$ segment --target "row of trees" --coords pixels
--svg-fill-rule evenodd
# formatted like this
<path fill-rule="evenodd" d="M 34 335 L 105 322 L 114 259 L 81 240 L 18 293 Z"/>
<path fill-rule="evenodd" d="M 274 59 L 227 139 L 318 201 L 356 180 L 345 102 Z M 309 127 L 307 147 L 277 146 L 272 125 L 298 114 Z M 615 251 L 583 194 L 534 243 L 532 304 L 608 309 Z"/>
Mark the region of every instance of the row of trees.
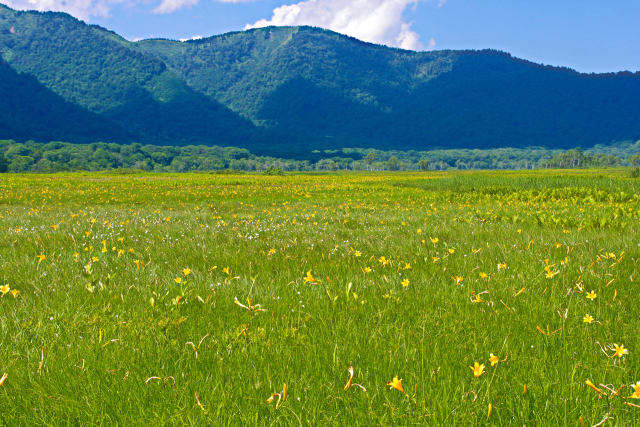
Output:
<path fill-rule="evenodd" d="M 134 144 L 124 145 L 108 143 L 74 144 L 59 142 L 40 143 L 32 141 L 22 143 L 9 140 L 0 141 L 0 172 L 38 172 L 45 173 L 75 171 L 96 171 L 122 169 L 163 172 L 184 172 L 226 170 L 253 171 L 279 170 L 288 171 L 326 171 L 349 170 L 375 171 L 472 169 L 517 169 L 603 167 L 640 164 L 640 156 L 630 157 L 633 150 L 640 153 L 640 142 L 620 144 L 617 154 L 586 151 L 579 148 L 565 151 L 540 148 L 514 149 L 406 151 L 385 151 L 369 149 L 352 149 L 313 151 L 307 160 L 297 160 L 255 155 L 246 149 L 233 147 L 203 146 L 161 146 Z"/>

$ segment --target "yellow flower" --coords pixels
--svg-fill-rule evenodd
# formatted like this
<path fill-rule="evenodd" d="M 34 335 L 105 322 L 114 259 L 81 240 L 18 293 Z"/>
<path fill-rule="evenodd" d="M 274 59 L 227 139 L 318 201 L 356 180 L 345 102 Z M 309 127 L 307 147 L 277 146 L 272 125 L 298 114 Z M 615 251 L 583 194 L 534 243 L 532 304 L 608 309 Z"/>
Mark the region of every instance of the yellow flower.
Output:
<path fill-rule="evenodd" d="M 430 237 L 431 242 L 435 245 L 439 242 L 439 238 L 435 237 L 437 238 Z"/>
<path fill-rule="evenodd" d="M 177 284 L 180 284 L 182 282 L 182 278 L 178 277 L 177 277 L 174 279 Z"/>
<path fill-rule="evenodd" d="M 632 396 L 630 396 L 631 398 L 636 399 L 640 399 L 640 382 L 635 383 L 637 384 L 631 386 L 634 390 L 634 392 Z"/>
<path fill-rule="evenodd" d="M 594 319 L 591 315 L 587 314 L 586 314 L 583 319 L 583 322 L 589 324 L 593 323 Z"/>
<path fill-rule="evenodd" d="M 455 276 L 454 279 L 457 285 L 458 284 L 459 284 L 463 282 L 464 278 L 460 276 Z"/>
<path fill-rule="evenodd" d="M 491 364 L 492 367 L 499 363 L 499 359 L 498 357 L 491 353 L 490 356 L 489 360 Z"/>
<path fill-rule="evenodd" d="M 310 270 L 309 270 L 304 278 L 304 283 L 314 284 L 318 283 L 318 280 L 312 275 L 312 271 Z"/>
<path fill-rule="evenodd" d="M 473 372 L 474 378 L 477 378 L 484 374 L 485 365 L 483 364 L 479 364 L 477 361 L 476 363 L 475 361 L 474 366 L 470 366 L 470 368 Z"/>
<path fill-rule="evenodd" d="M 479 275 L 480 278 L 483 279 L 484 279 L 488 278 L 488 274 L 484 272 L 480 272 Z"/>
<path fill-rule="evenodd" d="M 395 389 L 399 391 L 404 393 L 404 391 L 402 385 L 402 379 L 399 379 L 398 376 L 394 376 L 393 380 L 386 383 L 388 384 L 385 384 L 391 388 L 389 389 Z"/>
<path fill-rule="evenodd" d="M 599 393 L 602 393 L 602 390 L 598 388 L 588 379 L 586 381 L 585 379 L 585 384 L 589 387 L 595 391 Z"/>
<path fill-rule="evenodd" d="M 362 253 L 360 251 L 356 250 L 354 254 L 355 257 L 361 257 Z"/>
<path fill-rule="evenodd" d="M 10 286 L 7 284 L 3 285 L 5 286 L 0 286 L 0 292 L 1 292 L 3 296 L 7 294 L 10 290 Z"/>
<path fill-rule="evenodd" d="M 272 248 L 268 251 L 268 256 L 274 255 L 276 253 L 276 249 Z"/>
<path fill-rule="evenodd" d="M 417 234 L 420 234 L 418 235 L 422 234 L 422 229 L 417 229 Z"/>
<path fill-rule="evenodd" d="M 455 253 L 455 249 L 451 248 L 449 249 L 448 250 L 449 254 L 451 254 L 451 255 Z"/>
<path fill-rule="evenodd" d="M 409 279 L 407 279 L 405 278 L 401 283 L 404 288 L 409 287 L 410 283 Z"/>
<path fill-rule="evenodd" d="M 483 301 L 480 295 L 481 294 L 476 294 L 474 299 L 471 301 L 474 303 L 482 303 Z"/>
<path fill-rule="evenodd" d="M 505 263 L 500 263 L 497 265 L 497 269 L 500 270 L 505 269 L 507 268 L 507 264 Z"/>
<path fill-rule="evenodd" d="M 586 298 L 592 301 L 596 299 L 597 295 L 594 290 L 593 292 L 593 290 L 587 294 Z"/>
<path fill-rule="evenodd" d="M 18 290 L 14 289 L 10 291 L 10 293 L 14 298 L 18 298 L 17 297 L 20 293 L 20 291 Z"/>
<path fill-rule="evenodd" d="M 39 264 L 44 261 L 46 260 L 46 256 L 43 254 L 37 256 L 38 260 L 38 264 Z"/>
<path fill-rule="evenodd" d="M 186 277 L 190 275 L 191 274 L 191 270 L 188 268 L 186 268 L 182 270 L 183 275 Z"/>
<path fill-rule="evenodd" d="M 624 348 L 624 345 L 617 346 L 619 345 L 615 344 L 614 345 L 615 354 L 611 357 L 615 357 L 622 358 L 623 355 L 629 354 L 628 349 Z"/>
<path fill-rule="evenodd" d="M 548 279 L 550 279 L 559 274 L 559 271 L 551 271 L 550 268 L 547 272 L 545 277 Z"/>

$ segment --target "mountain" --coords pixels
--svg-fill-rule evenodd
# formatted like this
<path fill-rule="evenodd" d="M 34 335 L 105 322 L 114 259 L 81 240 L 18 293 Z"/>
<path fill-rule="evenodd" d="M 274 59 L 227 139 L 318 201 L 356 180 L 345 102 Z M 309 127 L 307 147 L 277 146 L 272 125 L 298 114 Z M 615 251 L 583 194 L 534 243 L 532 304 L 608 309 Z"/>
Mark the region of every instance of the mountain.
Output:
<path fill-rule="evenodd" d="M 42 85 L 34 78 L 28 75 L 19 74 L 0 58 L 0 128 L 4 134 L 16 139 L 25 140 L 31 139 L 43 141 L 50 141 L 61 140 L 75 142 L 88 142 L 131 138 L 111 121 L 69 102 Z"/>
<path fill-rule="evenodd" d="M 423 149 L 427 147 L 454 147 L 481 148 L 506 146 L 519 147 L 534 145 L 558 148 L 590 145 L 640 137 L 640 74 L 624 73 L 588 76 L 568 69 L 543 66 L 518 59 L 497 51 L 456 51 L 412 52 L 365 43 L 330 31 L 307 27 L 271 27 L 179 43 L 165 40 L 148 40 L 135 43 L 138 49 L 159 59 L 193 88 L 214 98 L 258 125 L 275 128 L 285 133 L 300 134 L 329 146 L 364 146 L 391 149 Z"/>
<path fill-rule="evenodd" d="M 99 27 L 87 25 L 66 14 L 60 13 L 19 12 L 0 6 L 0 52 L 3 59 L 19 72 L 32 75 L 41 83 L 66 100 L 115 123 L 131 135 L 123 140 L 172 144 L 194 143 L 231 145 L 239 140 L 245 142 L 254 138 L 255 128 L 250 122 L 241 118 L 213 99 L 194 90 L 169 71 L 164 63 L 149 55 L 142 54 L 130 48 L 131 43 L 113 33 Z"/>
<path fill-rule="evenodd" d="M 111 141 L 184 145 L 188 144 L 229 145 L 284 157 L 300 157 L 312 150 L 351 147 L 367 147 L 384 149 L 483 148 L 541 146 L 552 148 L 587 147 L 640 137 L 640 73 L 582 74 L 569 69 L 538 65 L 494 50 L 414 52 L 371 44 L 326 30 L 308 27 L 275 27 L 250 30 L 184 42 L 165 40 L 128 41 L 106 29 L 85 24 L 63 13 L 18 12 L 0 5 L 0 56 L 25 79 L 29 75 L 53 94 L 95 118 L 95 123 L 112 123 Z M 51 120 L 51 133 L 73 136 L 74 118 L 67 121 Z M 20 134 L 41 138 L 35 124 L 30 128 L 28 119 Z M 0 126 L 0 138 L 17 137 L 16 131 Z M 7 98 L 0 99 L 0 111 L 8 109 Z M 46 104 L 45 98 L 31 97 L 30 102 Z"/>

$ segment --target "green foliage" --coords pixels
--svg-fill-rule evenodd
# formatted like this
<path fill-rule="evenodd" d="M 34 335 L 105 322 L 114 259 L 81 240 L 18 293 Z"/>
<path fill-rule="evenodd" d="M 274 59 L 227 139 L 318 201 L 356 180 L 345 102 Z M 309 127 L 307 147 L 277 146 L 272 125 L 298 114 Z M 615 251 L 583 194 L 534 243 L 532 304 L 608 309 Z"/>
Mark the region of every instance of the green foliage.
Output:
<path fill-rule="evenodd" d="M 2 153 L 0 153 L 0 173 L 6 173 L 8 170 L 8 163 Z"/>
<path fill-rule="evenodd" d="M 87 142 L 90 135 L 95 140 L 175 145 L 195 144 L 244 147 L 261 154 L 305 160 L 311 150 L 339 150 L 350 147 L 405 151 L 468 148 L 522 147 L 539 146 L 567 149 L 636 138 L 640 135 L 640 74 L 582 75 L 567 69 L 545 67 L 517 59 L 498 51 L 457 51 L 413 52 L 373 45 L 321 29 L 307 27 L 263 28 L 187 42 L 151 40 L 132 43 L 100 27 L 90 26 L 62 13 L 19 12 L 0 6 L 0 54 L 12 69 L 0 62 L 0 83 L 7 76 L 4 90 L 0 85 L 0 138 Z M 338 159 L 322 163 L 323 168 L 341 169 L 345 164 Z M 175 164 L 175 170 L 192 170 L 192 159 Z M 461 163 L 456 168 L 503 167 Z M 444 167 L 433 158 L 431 168 Z M 21 76 L 11 75 L 14 70 L 34 77 Z M 369 169 L 376 161 L 368 159 Z"/>
<path fill-rule="evenodd" d="M 560 171 L 288 174 L 284 176 L 195 174 L 122 176 L 100 173 L 1 176 L 0 184 L 0 374 L 1 422 L 7 426 L 99 425 L 340 426 L 567 426 L 592 425 L 638 426 L 638 400 L 631 397 L 640 378 L 640 350 L 638 284 L 640 269 L 640 181 L 628 179 L 621 171 L 564 170 Z M 289 396 L 277 409 L 266 401 L 287 383 Z M 402 379 L 404 394 L 385 385 L 396 376 Z M 485 373 L 475 379 L 469 366 L 485 364 Z M 628 353 L 614 358 L 613 344 L 624 345 Z M 601 392 L 594 391 L 584 383 L 589 378 Z"/>
<path fill-rule="evenodd" d="M 0 122 L 0 137 L 20 139 L 29 138 L 54 138 L 77 142 L 86 142 L 92 131 L 94 139 L 124 142 L 139 142 L 181 145 L 191 143 L 229 145 L 233 143 L 250 145 L 258 141 L 259 135 L 248 121 L 242 119 L 214 100 L 195 91 L 166 69 L 165 64 L 154 57 L 133 50 L 130 42 L 101 28 L 87 25 L 63 13 L 17 12 L 2 6 L 0 10 L 0 54 L 11 67 L 21 73 L 28 73 L 53 92 L 45 91 L 32 79 L 28 93 L 21 89 L 21 82 L 9 84 L 9 94 L 0 98 L 0 111 L 19 105 L 12 118 L 20 121 L 12 128 Z M 63 99 L 76 105 L 57 109 Z M 8 70 L 0 62 L 0 82 Z M 45 117 L 44 124 L 33 117 Z M 88 118 L 99 124 L 92 126 Z"/>
<path fill-rule="evenodd" d="M 633 178 L 640 178 L 640 167 L 636 166 L 630 169 L 630 176 Z"/>
<path fill-rule="evenodd" d="M 301 139 L 315 148 L 369 147 L 402 150 L 465 147 L 476 148 L 541 146 L 568 149 L 580 144 L 586 146 L 640 136 L 640 74 L 583 75 L 567 69 L 540 66 L 497 51 L 459 51 L 411 52 L 364 43 L 329 31 L 307 27 L 272 27 L 222 35 L 183 43 L 164 40 L 147 40 L 136 43 L 136 48 L 161 60 L 192 87 L 218 100 L 258 125 L 277 130 L 295 140 Z"/>
<path fill-rule="evenodd" d="M 284 172 L 282 168 L 280 167 L 269 166 L 263 173 L 264 175 L 273 176 L 283 176 Z"/>
<path fill-rule="evenodd" d="M 622 159 L 612 154 L 578 150 L 561 151 L 538 148 L 522 149 L 507 148 L 487 150 L 384 151 L 369 149 L 351 149 L 316 151 L 307 159 L 289 159 L 258 155 L 242 148 L 212 146 L 161 146 L 136 144 L 124 145 L 109 143 L 74 144 L 60 142 L 40 143 L 29 141 L 18 143 L 12 140 L 0 141 L 0 158 L 6 158 L 9 172 L 43 172 L 122 170 L 124 174 L 132 171 L 185 172 L 234 170 L 239 171 L 263 171 L 268 174 L 278 174 L 285 171 L 315 171 L 361 170 L 374 171 L 471 169 L 512 169 L 610 167 L 623 164 Z M 620 147 L 617 152 L 624 154 Z"/>

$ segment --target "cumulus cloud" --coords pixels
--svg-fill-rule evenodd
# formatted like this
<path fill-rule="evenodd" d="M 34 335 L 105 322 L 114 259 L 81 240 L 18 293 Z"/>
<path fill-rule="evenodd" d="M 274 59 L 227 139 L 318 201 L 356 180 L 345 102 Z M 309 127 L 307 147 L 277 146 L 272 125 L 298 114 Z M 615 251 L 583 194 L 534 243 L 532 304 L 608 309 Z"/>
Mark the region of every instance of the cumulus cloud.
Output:
<path fill-rule="evenodd" d="M 12 8 L 19 10 L 59 11 L 68 13 L 77 18 L 84 20 L 88 20 L 92 17 L 108 17 L 113 7 L 117 4 L 126 2 L 133 3 L 148 4 L 150 0 L 1 0 L 1 2 Z M 159 4 L 152 11 L 153 13 L 164 14 L 171 13 L 179 9 L 192 6 L 197 4 L 200 0 L 161 0 Z M 221 3 L 241 3 L 254 1 L 256 0 L 212 0 Z"/>
<path fill-rule="evenodd" d="M 273 10 L 273 16 L 269 19 L 262 19 L 251 25 L 247 25 L 246 29 L 269 26 L 286 26 L 307 25 L 321 27 L 354 37 L 364 41 L 414 50 L 422 50 L 426 47 L 421 43 L 419 34 L 412 30 L 411 24 L 405 20 L 404 15 L 409 8 L 417 6 L 418 0 L 307 0 L 293 4 L 281 6 Z M 431 40 L 427 48 L 435 46 L 435 41 Z"/>
<path fill-rule="evenodd" d="M 190 7 L 194 5 L 198 4 L 199 0 L 163 0 L 154 10 L 153 8 L 153 13 L 160 14 L 165 14 L 172 13 L 179 9 L 186 7 Z M 214 0 L 215 2 L 222 3 L 243 3 L 255 1 L 256 0 Z"/>
<path fill-rule="evenodd" d="M 189 7 L 197 4 L 199 0 L 163 0 L 152 12 L 159 14 L 164 14 L 171 13 L 177 10 L 185 7 Z"/>
<path fill-rule="evenodd" d="M 19 10 L 57 11 L 66 12 L 80 19 L 87 20 L 92 16 L 99 17 L 108 17 L 111 9 L 115 4 L 123 2 L 125 0 L 1 0 L 9 7 Z"/>

